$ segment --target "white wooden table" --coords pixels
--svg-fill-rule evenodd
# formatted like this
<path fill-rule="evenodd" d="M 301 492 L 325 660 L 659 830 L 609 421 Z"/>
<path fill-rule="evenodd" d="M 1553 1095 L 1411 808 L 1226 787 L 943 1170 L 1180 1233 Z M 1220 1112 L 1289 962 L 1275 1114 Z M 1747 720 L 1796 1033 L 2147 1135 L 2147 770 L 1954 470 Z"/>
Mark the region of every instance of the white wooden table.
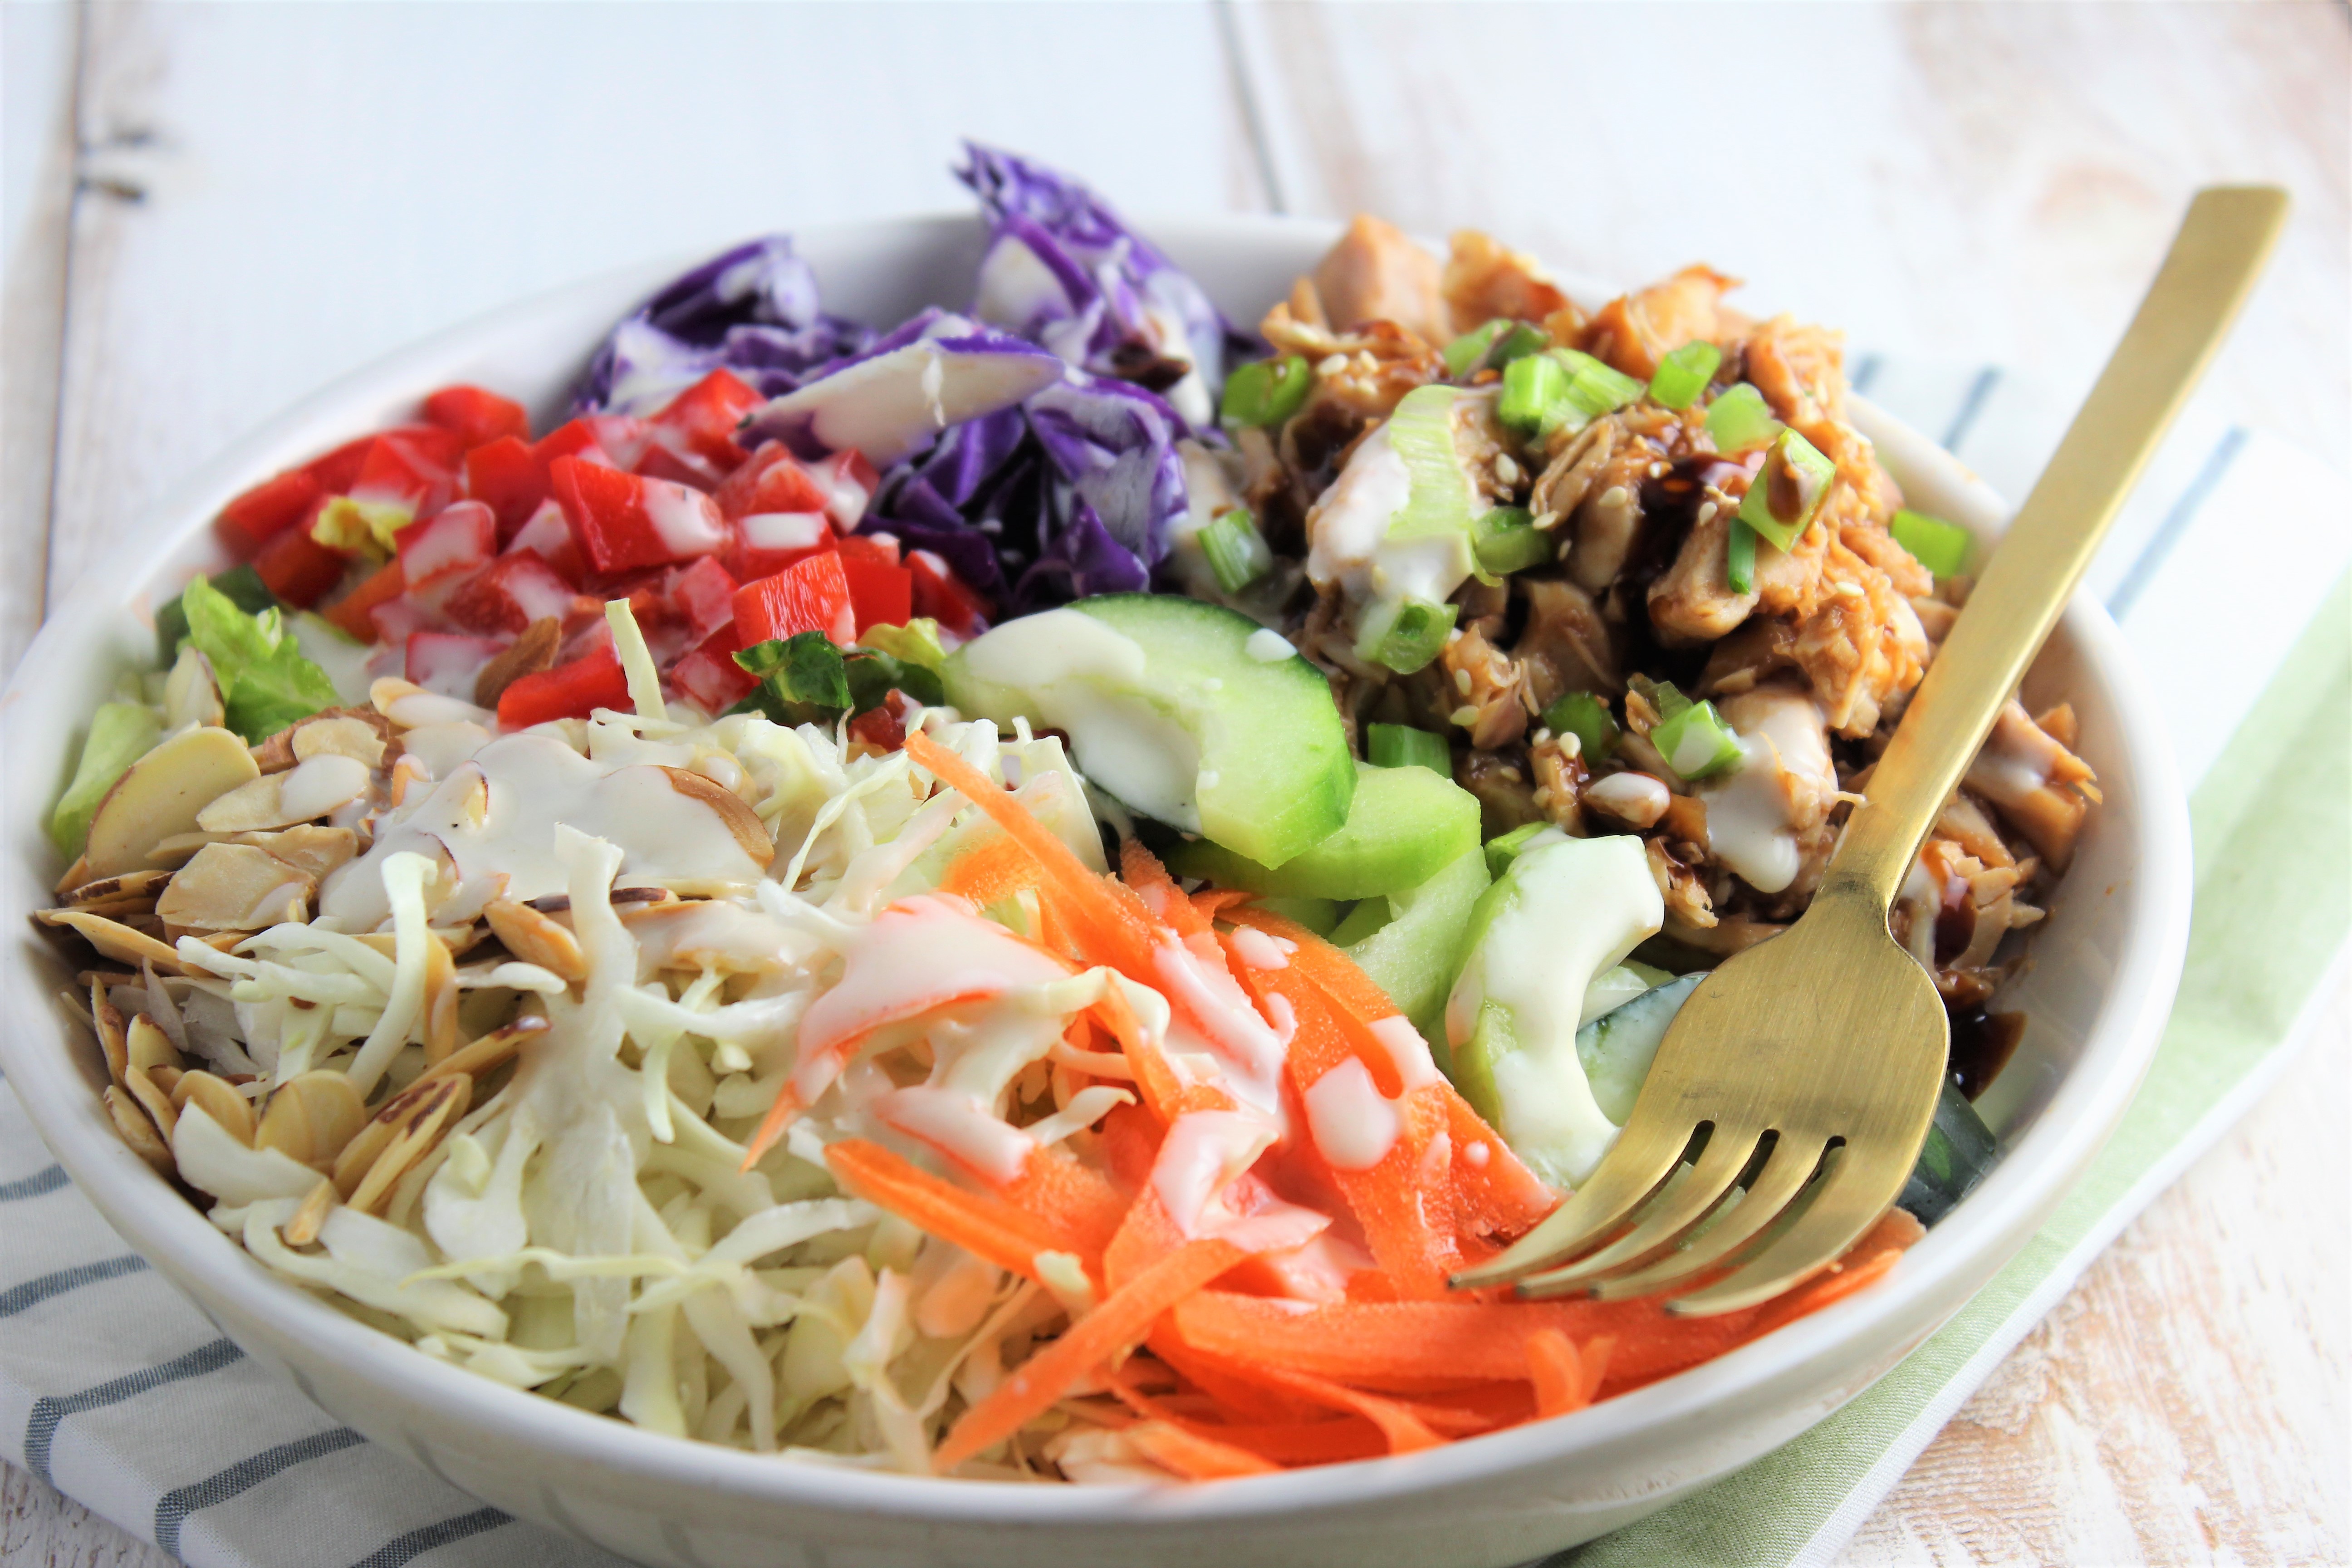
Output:
<path fill-rule="evenodd" d="M 51 599 L 108 554 L 145 503 L 228 439 L 317 384 L 428 331 L 603 267 L 778 227 L 962 204 L 944 169 L 962 132 L 1030 152 L 1084 174 L 1129 211 L 1373 209 L 1422 232 L 1475 224 L 1584 273 L 1642 279 L 1702 256 L 1749 277 L 1754 299 L 1837 324 L 1875 350 L 2003 363 L 2064 403 L 2088 384 L 2191 187 L 2224 178 L 2287 184 L 2300 206 L 2275 268 L 2202 396 L 2351 471 L 2352 23 L 2343 4 L 1992 6 L 1354 6 L 1227 4 L 705 7 L 121 5 L 84 8 L 6 0 L 5 25 L 5 311 L 0 313 L 0 667 L 14 664 Z M 2127 1233 L 1933 1447 L 1851 1547 L 1852 1563 L 2343 1562 L 2351 1554 L 2346 1142 L 2352 1045 L 2341 996 L 2326 1029 L 2254 1114 Z M 163 1563 L 163 1557 L 14 1471 L 0 1500 L 0 1567 Z"/>

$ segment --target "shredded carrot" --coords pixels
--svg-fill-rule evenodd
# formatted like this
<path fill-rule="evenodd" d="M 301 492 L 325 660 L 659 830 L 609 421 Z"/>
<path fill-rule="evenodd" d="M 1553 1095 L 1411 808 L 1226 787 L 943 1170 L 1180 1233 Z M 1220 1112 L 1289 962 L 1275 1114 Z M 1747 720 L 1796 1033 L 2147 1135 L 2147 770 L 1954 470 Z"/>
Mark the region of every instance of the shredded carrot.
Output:
<path fill-rule="evenodd" d="M 1146 1184 L 1129 1206 L 1119 1227 L 1103 1253 L 1105 1280 L 1114 1291 L 1144 1273 L 1153 1263 L 1183 1247 L 1187 1239 L 1153 1187 Z"/>
<path fill-rule="evenodd" d="M 1381 1431 L 1391 1453 L 1414 1452 L 1447 1442 L 1417 1411 L 1402 1403 L 1277 1363 L 1272 1359 L 1208 1348 L 1191 1340 L 1180 1317 L 1171 1325 L 1171 1337 L 1183 1343 L 1192 1366 L 1212 1365 L 1230 1378 L 1366 1418 Z"/>
<path fill-rule="evenodd" d="M 753 1136 L 739 1171 L 750 1172 L 783 1135 L 793 1121 L 805 1109 L 791 1084 L 783 1085 Z"/>
<path fill-rule="evenodd" d="M 1136 891 L 1157 917 L 1181 936 L 1211 933 L 1213 928 L 1209 919 L 1201 913 L 1172 879 L 1163 865 L 1139 839 L 1129 838 L 1121 847 L 1120 876 L 1129 887 Z"/>
<path fill-rule="evenodd" d="M 948 868 L 937 890 L 963 897 L 983 908 L 1038 885 L 1042 873 L 1027 845 L 1007 835 L 995 835 L 961 854 Z"/>
<path fill-rule="evenodd" d="M 1066 906 L 1060 913 L 1092 958 L 1134 974 L 1149 969 L 1150 925 L 1139 900 L 1125 888 L 1093 872 L 1060 838 L 980 771 L 920 731 L 908 735 L 905 749 L 908 757 L 945 784 L 963 795 L 1030 853 L 1042 873 L 1041 888 Z"/>
<path fill-rule="evenodd" d="M 1529 1379 L 1534 1390 L 1538 1416 L 1549 1419 L 1583 1407 L 1590 1400 L 1580 1358 L 1576 1346 L 1560 1329 L 1546 1325 L 1528 1334 L 1526 1346 Z"/>
<path fill-rule="evenodd" d="M 1037 1279 L 1035 1254 L 1046 1250 L 1078 1251 L 1070 1237 L 1057 1237 L 1039 1217 L 994 1195 L 971 1193 L 917 1167 L 891 1151 L 864 1139 L 836 1142 L 826 1149 L 827 1164 L 843 1188 L 997 1266 L 1033 1279 Z"/>
<path fill-rule="evenodd" d="M 1126 1436 L 1151 1461 L 1186 1479 L 1205 1480 L 1277 1472 L 1282 1467 L 1257 1455 L 1211 1437 L 1199 1429 L 1168 1421 L 1144 1420 L 1126 1429 Z"/>
<path fill-rule="evenodd" d="M 942 1475 L 1006 1439 L 1071 1392 L 1084 1375 L 1144 1337 L 1156 1319 L 1246 1256 L 1231 1242 L 1210 1238 L 1187 1242 L 1106 1298 L 1097 1309 L 1077 1320 L 960 1417 L 935 1455 L 934 1468 Z"/>
<path fill-rule="evenodd" d="M 1003 1192 L 1008 1202 L 1040 1223 L 1047 1232 L 1062 1239 L 1057 1249 L 1073 1251 L 1087 1258 L 1098 1256 L 1118 1232 L 1129 1204 L 1107 1178 L 1062 1149 L 1036 1148 L 1025 1157 L 1021 1173 Z"/>

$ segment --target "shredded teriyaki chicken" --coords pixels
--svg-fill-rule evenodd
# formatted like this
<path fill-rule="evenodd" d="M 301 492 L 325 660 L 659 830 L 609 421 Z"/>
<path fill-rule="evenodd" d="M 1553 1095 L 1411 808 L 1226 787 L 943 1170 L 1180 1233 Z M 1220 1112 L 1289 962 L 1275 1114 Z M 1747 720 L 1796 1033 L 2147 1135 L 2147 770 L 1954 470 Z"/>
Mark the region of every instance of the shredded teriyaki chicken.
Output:
<path fill-rule="evenodd" d="M 1697 954 L 1723 957 L 1780 931 L 1807 905 L 1847 813 L 1969 592 L 1968 576 L 1935 577 L 1889 531 L 1904 499 L 1848 415 L 1841 334 L 1783 316 L 1758 321 L 1723 302 L 1738 280 L 1699 265 L 1587 312 L 1528 258 L 1473 230 L 1457 233 L 1443 263 L 1388 224 L 1362 216 L 1260 324 L 1269 345 L 1312 365 L 1313 387 L 1285 419 L 1233 430 L 1229 504 L 1249 510 L 1276 556 L 1276 571 L 1223 600 L 1278 627 L 1327 673 L 1360 751 L 1372 723 L 1408 725 L 1446 737 L 1455 780 L 1480 800 L 1487 837 L 1545 823 L 1573 836 L 1639 833 L 1666 908 L 1665 936 Z M 2000 939 L 2033 923 L 2098 794 L 2066 705 L 2032 716 L 2012 700 L 1921 854 L 1895 911 L 1896 935 L 1929 966 L 1954 1010 L 1980 1007 L 2008 971 Z M 1498 574 L 1475 570 L 1447 586 L 1453 623 L 1432 657 L 1407 670 L 1371 656 L 1360 633 L 1381 591 L 1316 572 L 1329 538 L 1349 528 L 1359 463 L 1379 460 L 1379 432 L 1416 389 L 1448 384 L 1463 389 L 1451 435 L 1477 511 L 1518 507 L 1544 539 L 1537 563 Z M 1802 532 L 1782 548 L 1758 537 L 1744 582 L 1731 569 L 1743 504 L 1783 428 L 1827 459 L 1828 480 Z M 1590 356 L 1628 389 L 1565 420 L 1529 430 L 1496 416 L 1513 334 L 1528 353 Z M 1663 685 L 1672 703 L 1707 702 L 1745 753 L 1736 772 L 1687 779 L 1652 742 Z M 1616 732 L 1604 751 L 1545 721 L 1574 692 L 1598 699 Z M 1686 344 L 1712 351 L 1701 392 L 1661 402 L 1649 384 Z M 1744 440 L 1715 412 L 1733 395 L 1759 400 Z M 1496 348 L 1449 367 L 1446 348 L 1477 332 Z"/>

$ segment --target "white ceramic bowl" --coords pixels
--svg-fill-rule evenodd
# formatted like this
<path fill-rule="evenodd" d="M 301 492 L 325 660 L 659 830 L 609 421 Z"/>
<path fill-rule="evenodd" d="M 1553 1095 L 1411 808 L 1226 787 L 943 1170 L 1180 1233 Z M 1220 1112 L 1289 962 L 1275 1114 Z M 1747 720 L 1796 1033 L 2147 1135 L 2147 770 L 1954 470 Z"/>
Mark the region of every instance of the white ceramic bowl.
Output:
<path fill-rule="evenodd" d="M 2114 626 L 2095 603 L 2077 601 L 2029 680 L 2029 698 L 2073 700 L 2106 796 L 2009 1001 L 2032 1017 L 2022 1046 L 1985 1104 L 2012 1147 L 1994 1173 L 1879 1285 L 1709 1364 L 1577 1414 L 1412 1456 L 1189 1489 L 1013 1487 L 841 1471 L 656 1436 L 432 1362 L 267 1273 L 121 1144 L 99 1106 L 103 1070 L 93 1045 L 63 1019 L 55 955 L 30 935 L 6 948 L 5 1069 L 58 1158 L 121 1235 L 262 1364 L 279 1370 L 335 1417 L 497 1506 L 641 1562 L 689 1568 L 799 1563 L 839 1568 L 1081 1563 L 1349 1565 L 1378 1561 L 1479 1568 L 1524 1561 L 1628 1523 L 1790 1439 L 1868 1385 L 1946 1320 L 2021 1247 L 2115 1128 L 2151 1057 L 2180 972 L 2190 896 L 2187 812 L 2156 717 Z M 85 719 L 121 669 L 153 658 L 149 608 L 196 568 L 220 565 L 205 521 L 238 489 L 351 436 L 412 415 L 421 394 L 448 381 L 479 381 L 554 413 L 589 351 L 610 324 L 677 268 L 667 263 L 582 283 L 435 338 L 310 396 L 212 464 L 156 510 L 116 570 L 95 572 L 51 617 L 1 700 L 6 748 L 7 899 L 20 933 L 59 869 L 40 828 Z M 963 300 L 982 236 L 971 218 L 875 223 L 801 236 L 832 309 L 887 324 L 922 302 Z M 1332 225 L 1239 217 L 1159 224 L 1150 230 L 1239 321 L 1253 321 L 1330 241 Z M 1916 504 L 1992 537 L 2005 512 L 1983 484 L 1916 434 L 1865 406 L 1858 416 Z"/>

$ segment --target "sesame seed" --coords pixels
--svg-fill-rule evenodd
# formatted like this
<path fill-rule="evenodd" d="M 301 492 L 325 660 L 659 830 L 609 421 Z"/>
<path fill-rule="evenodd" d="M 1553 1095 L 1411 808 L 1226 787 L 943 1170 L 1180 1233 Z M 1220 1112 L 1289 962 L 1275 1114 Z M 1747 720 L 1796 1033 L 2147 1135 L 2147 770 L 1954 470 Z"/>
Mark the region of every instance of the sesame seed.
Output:
<path fill-rule="evenodd" d="M 1347 369 L 1348 358 L 1344 353 L 1334 353 L 1318 363 L 1316 368 L 1318 374 L 1326 376 L 1335 375 Z"/>
<path fill-rule="evenodd" d="M 1465 668 L 1458 668 L 1454 671 L 1454 682 L 1458 692 L 1466 697 L 1472 689 L 1472 679 L 1469 671 Z"/>
<path fill-rule="evenodd" d="M 1471 728 L 1475 723 L 1478 715 L 1476 708 L 1465 705 L 1454 710 L 1449 716 L 1450 721 L 1456 726 L 1466 729 Z"/>

